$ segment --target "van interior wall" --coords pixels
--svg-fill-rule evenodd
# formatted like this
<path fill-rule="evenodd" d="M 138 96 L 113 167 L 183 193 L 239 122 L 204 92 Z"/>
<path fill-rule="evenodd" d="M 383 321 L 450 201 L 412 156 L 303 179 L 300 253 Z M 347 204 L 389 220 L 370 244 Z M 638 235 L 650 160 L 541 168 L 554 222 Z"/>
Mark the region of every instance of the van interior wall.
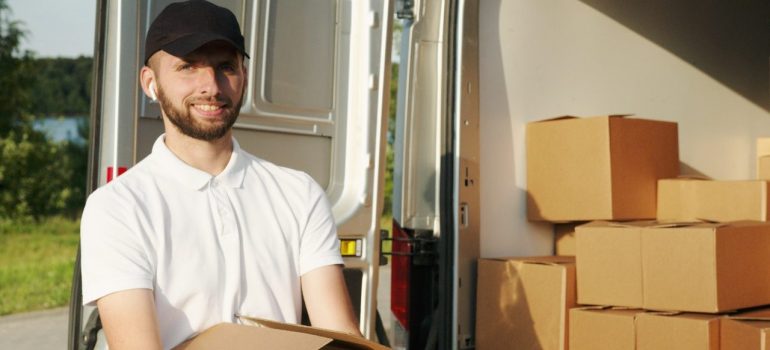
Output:
<path fill-rule="evenodd" d="M 566 1 L 489 0 L 480 2 L 480 113 L 481 257 L 540 255 L 552 253 L 552 225 L 527 222 L 526 215 L 525 123 L 560 115 L 585 116 L 630 113 L 640 117 L 678 122 L 682 174 L 701 174 L 717 179 L 750 179 L 754 177 L 755 139 L 770 134 L 770 99 L 768 65 L 770 42 L 765 20 L 768 6 L 758 1 L 735 4 L 727 2 L 684 0 L 672 5 L 670 1 L 604 1 L 600 0 Z"/>

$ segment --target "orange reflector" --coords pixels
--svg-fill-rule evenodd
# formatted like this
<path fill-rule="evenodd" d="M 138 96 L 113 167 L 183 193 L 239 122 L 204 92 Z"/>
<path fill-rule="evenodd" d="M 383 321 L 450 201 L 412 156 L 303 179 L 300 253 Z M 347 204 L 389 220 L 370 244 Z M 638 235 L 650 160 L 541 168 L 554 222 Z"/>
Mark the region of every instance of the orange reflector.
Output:
<path fill-rule="evenodd" d="M 361 240 L 341 239 L 340 244 L 341 256 L 361 256 Z"/>

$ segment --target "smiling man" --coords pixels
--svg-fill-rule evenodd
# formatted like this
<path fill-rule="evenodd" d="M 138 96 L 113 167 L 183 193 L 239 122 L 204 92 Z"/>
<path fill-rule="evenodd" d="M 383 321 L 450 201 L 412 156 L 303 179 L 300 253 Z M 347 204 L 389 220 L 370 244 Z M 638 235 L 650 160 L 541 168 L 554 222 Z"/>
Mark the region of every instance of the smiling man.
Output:
<path fill-rule="evenodd" d="M 98 306 L 110 349 L 168 349 L 220 322 L 238 322 L 238 314 L 292 323 L 299 323 L 303 296 L 312 325 L 360 335 L 345 285 L 335 225 L 323 190 L 306 174 L 269 163 L 244 152 L 232 136 L 232 126 L 237 119 L 247 83 L 244 40 L 235 16 L 228 10 L 204 1 L 196 0 L 168 5 L 152 23 L 146 37 L 145 62 L 139 77 L 143 92 L 160 103 L 165 133 L 156 140 L 151 154 L 117 179 L 95 191 L 88 199 L 81 223 L 83 304 Z"/>

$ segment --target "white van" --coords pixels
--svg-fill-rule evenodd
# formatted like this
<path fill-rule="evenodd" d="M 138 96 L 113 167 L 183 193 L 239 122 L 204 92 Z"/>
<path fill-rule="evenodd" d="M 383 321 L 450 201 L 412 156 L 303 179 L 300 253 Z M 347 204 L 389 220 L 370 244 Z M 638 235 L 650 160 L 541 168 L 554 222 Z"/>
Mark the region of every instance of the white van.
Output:
<path fill-rule="evenodd" d="M 346 276 L 364 335 L 401 349 L 469 349 L 474 347 L 475 268 L 478 257 L 553 255 L 553 225 L 526 221 L 524 126 L 529 121 L 567 114 L 580 116 L 633 113 L 642 117 L 679 122 L 681 173 L 706 175 L 718 179 L 753 179 L 756 137 L 770 135 L 770 43 L 766 20 L 770 5 L 767 1 L 727 2 L 680 1 L 534 0 L 336 0 L 290 1 L 216 0 L 236 14 L 243 29 L 249 52 L 249 87 L 234 134 L 243 148 L 259 157 L 307 172 L 326 189 L 344 245 Z M 152 18 L 171 0 L 98 0 L 89 188 L 101 186 L 147 155 L 162 127 L 158 106 L 144 96 L 136 79 L 142 64 L 144 35 Z M 381 215 L 390 72 L 391 37 L 394 20 L 403 25 L 395 139 L 393 256 L 390 263 L 391 283 L 392 337 L 386 338 L 377 313 L 378 277 L 382 254 L 379 221 Z M 70 319 L 69 349 L 102 348 L 96 311 L 80 307 L 80 280 L 76 269 Z"/>

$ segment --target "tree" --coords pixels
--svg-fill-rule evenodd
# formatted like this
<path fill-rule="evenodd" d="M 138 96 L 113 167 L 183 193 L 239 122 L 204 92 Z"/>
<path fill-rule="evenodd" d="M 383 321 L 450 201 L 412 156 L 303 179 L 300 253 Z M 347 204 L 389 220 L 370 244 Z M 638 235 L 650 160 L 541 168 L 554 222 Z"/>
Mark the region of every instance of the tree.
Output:
<path fill-rule="evenodd" d="M 31 63 L 36 74 L 34 86 L 35 93 L 32 97 L 32 113 L 36 115 L 43 115 L 47 116 L 58 115 L 70 116 L 77 115 L 87 115 L 90 107 L 90 85 L 92 69 L 92 58 L 83 56 L 76 58 L 46 58 L 36 59 Z"/>
<path fill-rule="evenodd" d="M 73 157 L 67 153 L 66 144 L 58 144 L 47 141 L 44 134 L 33 130 L 27 125 L 12 131 L 0 140 L 0 217 L 19 219 L 33 218 L 38 219 L 48 215 L 65 213 L 76 191 L 69 183 L 73 173 L 72 169 Z"/>
<path fill-rule="evenodd" d="M 11 19 L 11 11 L 5 0 L 0 0 L 0 92 L 0 136 L 4 135 L 30 119 L 30 87 L 33 82 L 31 72 L 32 53 L 26 51 L 22 52 L 19 45 L 25 37 L 25 33 L 20 22 Z"/>
<path fill-rule="evenodd" d="M 0 92 L 0 163 L 0 218 L 25 219 L 31 218 L 38 219 L 47 215 L 71 212 L 73 207 L 82 203 L 82 194 L 78 186 L 72 186 L 74 170 L 78 164 L 77 153 L 83 151 L 66 143 L 51 143 L 43 133 L 34 129 L 30 95 L 34 92 L 32 68 L 33 54 L 27 51 L 22 52 L 19 47 L 24 35 L 20 22 L 12 20 L 10 9 L 5 0 L 0 0 Z"/>

